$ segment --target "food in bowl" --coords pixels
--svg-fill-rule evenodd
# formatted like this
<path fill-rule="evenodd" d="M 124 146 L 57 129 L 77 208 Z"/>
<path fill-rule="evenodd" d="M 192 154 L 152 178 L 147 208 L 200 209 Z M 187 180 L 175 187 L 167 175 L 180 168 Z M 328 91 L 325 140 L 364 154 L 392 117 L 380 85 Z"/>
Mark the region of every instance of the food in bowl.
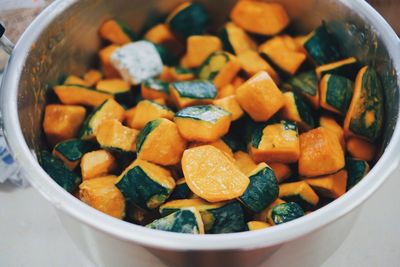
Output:
<path fill-rule="evenodd" d="M 201 234 L 229 233 L 266 228 L 293 220 L 319 208 L 342 195 L 364 177 L 377 157 L 384 116 L 382 86 L 373 66 L 363 66 L 353 57 L 343 57 L 335 37 L 324 24 L 305 36 L 293 36 L 285 32 L 291 20 L 281 4 L 239 0 L 230 13 L 230 19 L 215 36 L 208 33 L 209 16 L 201 4 L 187 2 L 180 5 L 166 18 L 166 22 L 152 27 L 142 37 L 138 37 L 123 23 L 112 18 L 100 25 L 99 35 L 109 43 L 98 52 L 102 70 L 89 70 L 81 77 L 70 75 L 53 90 L 59 102 L 46 105 L 43 127 L 51 151 L 42 151 L 40 159 L 41 165 L 58 184 L 90 206 L 114 217 L 155 229 L 184 233 Z"/>

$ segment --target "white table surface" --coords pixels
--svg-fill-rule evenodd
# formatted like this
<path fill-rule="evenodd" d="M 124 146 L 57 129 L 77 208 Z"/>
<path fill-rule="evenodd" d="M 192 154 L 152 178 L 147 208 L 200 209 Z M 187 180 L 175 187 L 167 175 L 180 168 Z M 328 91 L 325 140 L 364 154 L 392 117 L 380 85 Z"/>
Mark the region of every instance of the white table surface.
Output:
<path fill-rule="evenodd" d="M 24 189 L 18 189 L 9 184 L 0 185 L 0 266 L 18 266 L 41 267 L 54 266 L 61 267 L 74 266 L 93 267 L 93 265 L 82 256 L 64 230 L 52 206 L 37 192 L 31 187 Z M 387 181 L 384 185 L 365 205 L 358 220 L 354 222 L 356 224 L 348 238 L 336 252 L 324 263 L 321 267 L 374 267 L 381 266 L 390 267 L 400 266 L 400 207 L 397 195 L 400 187 L 400 168 Z"/>

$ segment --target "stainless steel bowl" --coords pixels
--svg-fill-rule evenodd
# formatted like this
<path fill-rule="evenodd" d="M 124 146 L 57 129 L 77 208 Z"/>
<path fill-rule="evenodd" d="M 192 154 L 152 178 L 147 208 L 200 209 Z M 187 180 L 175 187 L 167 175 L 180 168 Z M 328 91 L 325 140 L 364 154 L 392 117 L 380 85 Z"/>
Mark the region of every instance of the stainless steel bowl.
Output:
<path fill-rule="evenodd" d="M 114 219 L 89 207 L 64 191 L 44 172 L 37 162 L 35 154 L 44 146 L 41 130 L 41 123 L 46 92 L 56 83 L 60 75 L 69 73 L 82 74 L 87 67 L 96 64 L 96 54 L 101 44 L 97 34 L 97 29 L 103 20 L 110 17 L 118 17 L 126 21 L 137 31 L 160 15 L 165 14 L 182 0 L 113 1 L 101 0 L 59 0 L 46 9 L 25 32 L 14 49 L 3 79 L 1 99 L 5 133 L 10 147 L 23 172 L 35 188 L 55 206 L 63 224 L 79 248 L 99 266 L 154 266 L 160 263 L 157 259 L 172 266 L 256 266 L 268 259 L 267 266 L 319 266 L 340 244 L 348 234 L 363 202 L 372 195 L 398 165 L 400 144 L 399 130 L 400 42 L 390 26 L 363 0 L 276 0 L 285 6 L 293 20 L 293 26 L 300 33 L 307 33 L 324 20 L 341 41 L 344 54 L 357 56 L 361 62 L 375 66 L 381 76 L 384 85 L 386 101 L 386 111 L 383 154 L 373 169 L 361 182 L 342 197 L 326 206 L 302 218 L 285 224 L 259 231 L 230 234 L 197 236 L 155 231 Z M 235 1 L 223 0 L 218 1 L 202 0 L 213 18 L 214 29 L 218 27 L 228 16 L 228 12 Z"/>

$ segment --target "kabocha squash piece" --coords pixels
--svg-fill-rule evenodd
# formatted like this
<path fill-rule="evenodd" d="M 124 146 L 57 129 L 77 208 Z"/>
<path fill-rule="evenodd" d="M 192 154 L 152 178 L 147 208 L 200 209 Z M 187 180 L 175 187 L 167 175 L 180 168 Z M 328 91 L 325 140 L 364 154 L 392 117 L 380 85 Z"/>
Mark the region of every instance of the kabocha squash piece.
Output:
<path fill-rule="evenodd" d="M 359 159 L 367 161 L 371 161 L 375 158 L 377 150 L 377 148 L 375 144 L 371 143 L 360 138 L 354 137 L 350 137 L 346 142 L 346 149 L 349 154 L 353 157 Z"/>
<path fill-rule="evenodd" d="M 54 91 L 57 96 L 62 103 L 68 105 L 82 105 L 92 107 L 97 107 L 102 104 L 105 100 L 113 98 L 113 95 L 107 92 L 96 90 L 90 88 L 77 85 L 58 85 L 54 87 Z"/>
<path fill-rule="evenodd" d="M 116 185 L 120 190 L 127 201 L 131 201 L 143 209 L 154 209 L 161 205 L 171 194 L 175 187 L 175 182 L 168 170 L 146 161 L 137 158 L 131 165 L 127 167 L 124 171 L 118 178 Z"/>
<path fill-rule="evenodd" d="M 285 41 L 285 38 L 291 38 L 288 36 L 277 36 L 268 40 L 260 45 L 258 49 L 261 54 L 268 60 L 276 66 L 285 74 L 294 75 L 306 59 L 306 55 L 302 52 L 298 52 L 295 47 L 287 45 L 287 41 Z"/>
<path fill-rule="evenodd" d="M 339 141 L 336 135 L 324 127 L 320 127 L 304 133 L 300 135 L 300 146 L 299 169 L 299 175 L 307 177 L 314 177 L 334 173 L 341 169 L 345 166 L 344 153 Z"/>
<path fill-rule="evenodd" d="M 111 153 L 105 150 L 98 150 L 96 151 L 88 152 L 82 157 L 80 165 L 81 169 L 81 172 L 83 180 L 86 180 L 106 175 L 110 173 L 117 168 L 117 164 L 116 160 Z"/>
<path fill-rule="evenodd" d="M 310 59 L 317 65 L 322 65 L 337 61 L 343 58 L 342 57 L 339 51 L 339 47 L 338 42 L 334 36 L 328 32 L 324 24 L 322 24 L 306 37 L 306 39 L 304 42 L 304 47 Z"/>
<path fill-rule="evenodd" d="M 205 33 L 209 22 L 209 17 L 206 11 L 202 5 L 198 3 L 184 2 L 175 8 L 167 18 L 166 22 L 175 33 L 182 35 L 180 36 L 187 37 L 193 35 L 201 35 Z"/>
<path fill-rule="evenodd" d="M 233 130 L 227 133 L 229 134 L 227 134 L 220 139 L 230 148 L 232 152 L 236 152 L 240 150 L 245 151 L 246 149 L 246 148 L 243 141 L 237 133 L 232 129 Z"/>
<path fill-rule="evenodd" d="M 270 76 L 265 71 L 261 71 L 255 75 L 239 87 L 236 91 L 236 98 L 240 105 L 250 116 L 253 120 L 258 121 L 265 121 L 271 118 L 284 104 L 285 99 L 283 95 Z"/>
<path fill-rule="evenodd" d="M 299 159 L 300 151 L 299 139 L 297 127 L 294 123 L 287 121 L 282 121 L 279 123 L 271 124 L 260 130 L 254 131 L 249 149 L 250 155 L 255 162 L 273 162 L 290 163 L 295 162 Z"/>
<path fill-rule="evenodd" d="M 48 151 L 42 151 L 40 154 L 40 163 L 42 167 L 51 178 L 68 192 L 73 193 L 81 182 L 82 178 L 72 171 L 66 166 L 62 160 L 54 156 Z"/>
<path fill-rule="evenodd" d="M 167 99 L 169 95 L 169 83 L 165 82 L 160 79 L 148 79 L 141 84 L 141 94 L 143 98 L 152 100 L 160 98 L 165 99 Z"/>
<path fill-rule="evenodd" d="M 188 107 L 179 111 L 175 115 L 174 120 L 178 127 L 180 134 L 186 139 L 190 141 L 209 142 L 216 141 L 228 132 L 231 122 L 231 114 L 223 109 L 212 105 L 206 105 L 204 106 L 196 106 Z"/>
<path fill-rule="evenodd" d="M 83 140 L 77 139 L 70 139 L 57 144 L 53 150 L 53 155 L 61 159 L 64 163 L 69 169 L 73 170 L 79 165 L 80 161 L 84 154 L 97 149 L 98 146 L 95 143 Z"/>
<path fill-rule="evenodd" d="M 319 119 L 319 125 L 331 131 L 336 134 L 343 149 L 345 149 L 345 144 L 344 133 L 343 129 L 336 121 L 333 117 L 326 115 L 322 115 Z"/>
<path fill-rule="evenodd" d="M 228 145 L 227 143 L 226 143 L 221 139 L 218 140 L 213 142 L 208 143 L 196 142 L 190 144 L 188 148 L 191 148 L 205 145 L 209 145 L 213 146 L 223 152 L 227 158 L 228 157 L 230 160 L 234 161 L 234 158 L 232 150 Z"/>
<path fill-rule="evenodd" d="M 170 197 L 171 200 L 181 199 L 185 199 L 189 198 L 193 194 L 187 184 L 185 178 L 182 178 L 176 181 L 176 186 Z"/>
<path fill-rule="evenodd" d="M 260 212 L 268 206 L 277 199 L 279 192 L 279 188 L 277 180 L 275 175 L 272 169 L 268 165 L 264 163 L 260 163 L 249 175 L 250 183 L 247 188 L 244 194 L 239 197 L 239 201 L 241 202 L 254 213 Z"/>
<path fill-rule="evenodd" d="M 256 50 L 256 45 L 255 41 L 251 39 L 251 38 L 243 29 L 239 27 L 233 22 L 226 23 L 219 36 L 222 42 L 223 46 L 223 50 L 233 54 L 239 55 L 249 50 Z"/>
<path fill-rule="evenodd" d="M 204 234 L 204 226 L 199 211 L 193 208 L 186 208 L 188 209 L 183 209 L 171 214 L 167 216 L 156 220 L 146 226 L 147 228 L 160 230 L 165 231 L 181 233 L 194 234 Z"/>
<path fill-rule="evenodd" d="M 210 82 L 205 80 L 196 80 L 192 81 L 175 82 L 171 83 L 169 88 L 172 99 L 175 104 L 178 108 L 184 108 L 190 106 L 198 105 L 203 104 L 208 104 L 212 103 L 212 100 L 216 97 L 217 93 L 216 87 Z"/>
<path fill-rule="evenodd" d="M 354 84 L 353 82 L 345 77 L 331 74 L 325 74 L 320 82 L 319 91 L 320 89 L 320 99 L 321 107 L 325 109 L 341 115 L 346 115 L 352 97 Z"/>
<path fill-rule="evenodd" d="M 79 106 L 63 105 L 54 104 L 46 105 L 43 124 L 43 129 L 47 140 L 51 146 L 63 141 L 76 137 L 86 115 L 86 111 L 83 107 Z"/>
<path fill-rule="evenodd" d="M 99 51 L 99 56 L 101 63 L 101 68 L 106 78 L 116 78 L 120 77 L 119 71 L 114 68 L 114 67 L 111 63 L 111 56 L 120 46 L 112 44 L 104 48 Z"/>
<path fill-rule="evenodd" d="M 249 32 L 257 34 L 266 35 L 273 35 L 277 34 L 283 30 L 290 23 L 290 19 L 286 11 L 283 6 L 277 3 L 269 3 L 254 1 L 238 1 L 231 11 L 230 16 L 231 20 L 240 27 Z"/>
<path fill-rule="evenodd" d="M 246 175 L 249 175 L 257 166 L 257 165 L 252 159 L 249 154 L 246 153 L 242 151 L 237 151 L 234 155 L 235 160 L 235 164 L 239 169 L 240 171 Z"/>
<path fill-rule="evenodd" d="M 141 100 L 136 107 L 135 115 L 132 121 L 128 122 L 128 126 L 135 129 L 141 129 L 149 122 L 159 118 L 164 118 L 172 120 L 174 116 L 174 112 L 165 105 L 161 105 L 153 100 Z"/>
<path fill-rule="evenodd" d="M 249 231 L 252 231 L 264 229 L 272 226 L 268 223 L 260 221 L 250 221 L 247 223 L 247 227 Z"/>
<path fill-rule="evenodd" d="M 183 59 L 185 67 L 190 68 L 196 68 L 200 66 L 213 52 L 220 51 L 222 48 L 222 44 L 219 38 L 214 36 L 208 35 L 196 35 L 190 36 L 187 40 L 187 51 Z"/>
<path fill-rule="evenodd" d="M 277 85 L 280 81 L 279 75 L 277 73 L 268 62 L 263 59 L 258 53 L 258 52 L 252 50 L 248 50 L 239 54 L 237 57 L 241 65 L 241 67 L 250 77 L 255 75 L 256 74 L 260 71 L 265 71 L 271 76 L 274 81 Z"/>
<path fill-rule="evenodd" d="M 282 95 L 284 96 L 285 103 L 281 112 L 281 116 L 285 119 L 290 120 L 297 123 L 301 129 L 305 130 L 309 130 L 315 127 L 315 121 L 313 116 L 313 112 L 311 108 L 308 103 L 303 100 L 301 96 L 296 93 L 292 92 L 286 92 Z"/>
<path fill-rule="evenodd" d="M 69 75 L 65 80 L 63 84 L 66 85 L 73 85 L 88 86 L 86 82 L 84 80 L 77 76 L 73 75 Z"/>
<path fill-rule="evenodd" d="M 276 225 L 288 222 L 301 217 L 304 216 L 304 212 L 300 206 L 297 203 L 293 202 L 289 202 L 287 203 L 283 203 L 276 206 L 272 208 L 271 216 L 271 220 L 274 225 Z"/>
<path fill-rule="evenodd" d="M 84 181 L 79 185 L 79 199 L 94 208 L 102 212 L 119 219 L 123 219 L 125 215 L 125 200 L 122 194 L 115 185 L 115 182 L 117 178 L 116 176 L 108 176 L 104 177 L 101 177 Z"/>
<path fill-rule="evenodd" d="M 137 157 L 140 159 L 152 162 L 157 164 L 166 166 L 170 165 L 174 165 L 180 162 L 182 154 L 186 147 L 186 140 L 183 139 L 179 133 L 176 124 L 168 119 L 160 118 L 147 123 L 138 136 L 136 145 L 137 149 Z"/>
<path fill-rule="evenodd" d="M 266 208 L 262 211 L 254 216 L 254 219 L 259 221 L 271 223 L 271 216 L 272 208 L 280 204 L 285 203 L 286 203 L 285 201 L 279 198 L 278 198 Z"/>
<path fill-rule="evenodd" d="M 115 119 L 119 121 L 123 121 L 125 111 L 123 107 L 114 100 L 110 99 L 105 101 L 98 107 L 94 110 L 92 112 L 86 119 L 81 129 L 80 138 L 85 140 L 94 139 L 97 133 L 97 129 L 105 120 Z"/>
<path fill-rule="evenodd" d="M 163 69 L 163 63 L 161 59 L 160 55 L 155 46 L 155 45 L 147 41 L 142 40 L 124 45 L 113 52 L 111 56 L 111 62 L 114 68 L 117 69 L 124 80 L 134 85 L 140 84 L 142 82 L 150 78 L 160 75 Z"/>
<path fill-rule="evenodd" d="M 98 81 L 100 81 L 103 77 L 103 75 L 100 71 L 96 70 L 92 70 L 94 69 L 87 71 L 84 75 L 84 80 L 86 84 L 88 87 L 92 87 L 96 85 Z"/>
<path fill-rule="evenodd" d="M 175 36 L 172 32 L 170 28 L 167 24 L 162 23 L 156 25 L 150 29 L 145 33 L 144 38 L 145 39 L 153 43 L 162 45 L 163 46 L 171 53 L 175 55 L 179 55 L 182 51 L 183 50 L 183 46 L 180 42 Z"/>
<path fill-rule="evenodd" d="M 348 175 L 346 170 L 341 170 L 339 172 L 325 176 L 310 179 L 306 179 L 305 182 L 309 184 L 318 194 L 325 197 L 332 198 L 336 199 L 342 195 L 346 192 L 347 177 Z"/>
<path fill-rule="evenodd" d="M 373 142 L 377 140 L 381 134 L 383 126 L 384 112 L 384 99 L 382 86 L 377 73 L 372 67 L 364 66 L 357 75 L 352 100 L 344 121 L 344 126 L 343 126 L 346 136 L 357 136 Z"/>
<path fill-rule="evenodd" d="M 337 75 L 346 77 L 349 79 L 354 80 L 356 76 L 359 69 L 357 59 L 353 57 L 349 58 L 340 60 L 341 61 L 334 62 L 324 65 L 318 66 L 315 71 L 316 71 L 317 78 L 322 79 L 324 75 L 329 74 Z"/>
<path fill-rule="evenodd" d="M 171 71 L 171 75 L 173 80 L 176 81 L 189 81 L 194 79 L 195 77 L 195 76 L 192 70 L 186 68 L 178 67 L 172 67 L 170 71 Z"/>
<path fill-rule="evenodd" d="M 182 169 L 187 183 L 192 192 L 204 199 L 210 202 L 215 202 L 234 199 L 242 195 L 249 184 L 249 178 L 242 173 L 219 149 L 209 145 L 186 149 L 182 158 Z"/>
<path fill-rule="evenodd" d="M 280 198 L 288 202 L 295 202 L 301 206 L 305 209 L 309 209 L 310 207 L 314 207 L 319 203 L 319 198 L 315 191 L 311 188 L 309 184 L 304 181 L 297 182 L 285 183 L 279 186 L 279 198 Z"/>
<path fill-rule="evenodd" d="M 213 103 L 214 105 L 222 108 L 231 113 L 232 117 L 232 121 L 234 121 L 240 118 L 244 113 L 244 112 L 237 101 L 235 95 L 231 95 L 226 97 L 214 100 Z"/>
<path fill-rule="evenodd" d="M 132 31 L 126 24 L 121 21 L 113 19 L 108 19 L 110 20 L 107 20 L 100 26 L 99 33 L 102 38 L 107 40 L 114 44 L 121 45 L 134 41 L 136 38 L 136 36 Z"/>
<path fill-rule="evenodd" d="M 246 81 L 243 77 L 239 76 L 235 76 L 237 77 L 234 77 L 231 83 L 234 88 L 236 89 L 240 86 Z"/>
<path fill-rule="evenodd" d="M 97 141 L 103 149 L 124 154 L 128 154 L 132 153 L 136 151 L 136 140 L 140 131 L 132 129 L 122 125 L 121 121 L 115 120 L 107 120 L 102 123 L 98 128 L 96 136 Z"/>
<path fill-rule="evenodd" d="M 216 99 L 223 98 L 229 96 L 235 95 L 236 90 L 234 86 L 232 84 L 228 84 L 219 89 L 217 95 Z"/>
<path fill-rule="evenodd" d="M 307 99 L 315 109 L 318 109 L 320 105 L 318 81 L 315 71 L 307 71 L 309 72 L 304 72 L 292 77 L 288 79 L 284 85 L 284 88 L 299 94 Z"/>
<path fill-rule="evenodd" d="M 131 87 L 129 83 L 121 79 L 105 79 L 99 81 L 96 86 L 96 89 L 103 92 L 107 92 L 113 95 L 115 100 L 124 105 L 128 106 L 132 106 L 133 99 L 133 96 L 131 92 Z"/>
<path fill-rule="evenodd" d="M 366 176 L 370 169 L 370 168 L 369 164 L 365 161 L 348 157 L 346 159 L 346 169 L 348 173 L 347 188 L 347 190 L 349 190 Z"/>
<path fill-rule="evenodd" d="M 268 163 L 268 164 L 272 170 L 273 170 L 275 175 L 278 182 L 279 183 L 281 183 L 292 175 L 292 171 L 289 165 L 280 163 Z"/>
<path fill-rule="evenodd" d="M 228 233 L 244 231 L 246 227 L 244 219 L 244 214 L 240 204 L 237 201 L 229 202 L 209 203 L 201 199 L 197 198 L 198 199 L 186 199 L 171 201 L 166 203 L 160 207 L 160 212 L 162 216 L 167 215 L 182 209 L 190 208 L 194 208 L 200 212 L 204 225 L 206 233 L 215 234 L 224 233 Z"/>
<path fill-rule="evenodd" d="M 241 67 L 239 62 L 237 58 L 233 55 L 227 52 L 222 51 L 218 51 L 211 54 L 203 63 L 199 68 L 198 72 L 198 76 L 200 79 L 209 80 L 213 82 L 218 89 L 230 83 L 239 71 Z"/>

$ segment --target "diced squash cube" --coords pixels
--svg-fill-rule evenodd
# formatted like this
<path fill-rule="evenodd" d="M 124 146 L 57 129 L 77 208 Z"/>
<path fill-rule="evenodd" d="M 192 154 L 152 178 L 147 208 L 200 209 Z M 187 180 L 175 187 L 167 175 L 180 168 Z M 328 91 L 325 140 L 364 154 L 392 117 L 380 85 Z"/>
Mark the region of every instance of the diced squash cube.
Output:
<path fill-rule="evenodd" d="M 255 213 L 260 212 L 268 206 L 277 199 L 279 192 L 279 188 L 277 180 L 273 171 L 269 166 L 264 163 L 260 163 L 249 175 L 250 182 L 245 192 L 239 197 L 239 201 L 241 202 L 253 212 Z"/>
<path fill-rule="evenodd" d="M 114 68 L 114 67 L 111 63 L 111 56 L 120 46 L 112 44 L 100 50 L 99 55 L 101 63 L 101 68 L 106 78 L 116 78 L 120 77 L 119 71 Z"/>
<path fill-rule="evenodd" d="M 339 141 L 336 135 L 324 127 L 319 127 L 300 135 L 300 147 L 299 170 L 299 175 L 307 177 L 314 177 L 334 173 L 341 169 L 345 166 L 344 153 Z"/>
<path fill-rule="evenodd" d="M 319 200 L 318 196 L 310 186 L 309 184 L 304 181 L 297 182 L 285 183 L 279 186 L 279 198 L 280 198 L 288 202 L 295 202 L 300 205 L 303 209 L 307 209 L 311 206 L 314 207 L 318 204 Z"/>
<path fill-rule="evenodd" d="M 242 151 L 237 151 L 234 155 L 235 160 L 235 164 L 243 174 L 248 175 L 257 167 L 257 165 L 252 159 L 249 154 L 246 153 Z"/>
<path fill-rule="evenodd" d="M 315 109 L 319 109 L 320 105 L 319 86 L 317 77 L 314 71 L 307 71 L 309 72 L 304 72 L 290 78 L 286 82 L 283 86 L 288 90 L 292 91 L 306 98 Z"/>
<path fill-rule="evenodd" d="M 105 101 L 98 107 L 87 117 L 81 130 L 80 137 L 82 139 L 88 140 L 89 139 L 94 139 L 97 133 L 98 127 L 105 121 L 111 119 L 115 119 L 119 121 L 123 121 L 125 111 L 123 107 L 114 100 L 110 99 Z"/>
<path fill-rule="evenodd" d="M 304 180 L 319 194 L 323 196 L 336 199 L 342 195 L 346 192 L 347 176 L 347 172 L 348 171 L 344 170 L 339 171 L 339 172 L 325 176 L 320 177 L 311 179 Z"/>
<path fill-rule="evenodd" d="M 243 29 L 239 27 L 234 23 L 228 21 L 225 25 L 220 34 L 220 38 L 222 41 L 223 46 L 223 50 L 233 54 L 239 55 L 249 50 L 256 50 L 256 45 L 255 41 L 251 39 L 251 38 Z"/>
<path fill-rule="evenodd" d="M 272 117 L 284 104 L 284 99 L 283 95 L 270 76 L 265 71 L 261 71 L 255 75 L 250 79 L 240 86 L 236 91 L 236 98 L 239 103 L 244 110 L 248 113 L 253 120 L 258 121 L 265 121 Z"/>
<path fill-rule="evenodd" d="M 353 157 L 359 159 L 367 161 L 371 161 L 375 158 L 377 150 L 377 148 L 375 144 L 371 143 L 360 138 L 354 137 L 350 137 L 346 142 L 346 149 L 349 154 Z"/>
<path fill-rule="evenodd" d="M 345 77 L 331 74 L 325 74 L 320 82 L 319 91 L 320 89 L 320 101 L 321 107 L 325 109 L 341 115 L 346 115 L 352 97 L 354 84 L 353 82 Z"/>
<path fill-rule="evenodd" d="M 247 224 L 248 230 L 251 231 L 259 230 L 264 229 L 272 226 L 268 223 L 259 221 L 249 221 Z"/>
<path fill-rule="evenodd" d="M 293 202 L 289 202 L 287 203 L 283 203 L 276 206 L 272 208 L 271 213 L 271 217 L 270 221 L 275 225 L 276 225 L 288 222 L 298 218 L 304 216 L 304 212 L 300 206 L 297 203 Z"/>
<path fill-rule="evenodd" d="M 316 68 L 316 72 L 318 79 L 322 79 L 323 76 L 327 74 L 332 74 L 346 77 L 353 81 L 356 76 L 357 72 L 359 69 L 359 64 L 356 58 L 352 57 L 349 58 L 340 60 L 339 61 L 320 66 Z"/>
<path fill-rule="evenodd" d="M 204 234 L 204 226 L 199 211 L 194 208 L 186 208 L 188 209 L 183 209 L 169 215 L 165 217 L 155 220 L 151 223 L 145 226 L 148 228 L 160 230 L 165 231 L 181 233 L 192 234 Z"/>
<path fill-rule="evenodd" d="M 234 161 L 233 153 L 231 148 L 221 139 L 218 140 L 213 142 L 208 143 L 196 142 L 190 144 L 189 148 L 191 148 L 205 145 L 209 145 L 213 146 L 223 152 L 230 160 Z"/>
<path fill-rule="evenodd" d="M 383 130 L 384 110 L 384 100 L 382 84 L 375 70 L 371 67 L 365 65 L 360 71 L 357 76 L 354 89 L 352 100 L 344 121 L 344 127 L 345 136 L 358 136 L 372 142 L 376 141 L 380 136 Z"/>
<path fill-rule="evenodd" d="M 211 82 L 203 80 L 196 80 L 192 81 L 174 82 L 170 84 L 170 93 L 173 101 L 178 108 L 184 108 L 190 106 L 198 105 L 203 104 L 208 104 L 212 103 L 213 99 L 216 97 L 217 91 L 215 87 Z"/>
<path fill-rule="evenodd" d="M 241 67 L 239 62 L 237 58 L 233 55 L 227 52 L 222 51 L 218 51 L 211 54 L 203 63 L 200 67 L 198 72 L 198 76 L 200 79 L 209 80 L 213 82 L 218 89 L 230 83 L 239 71 Z"/>
<path fill-rule="evenodd" d="M 176 186 L 169 199 L 172 200 L 182 199 L 186 199 L 192 196 L 193 194 L 187 184 L 185 178 L 182 178 L 176 181 Z M 160 208 L 161 210 L 161 207 Z"/>
<path fill-rule="evenodd" d="M 65 80 L 63 84 L 66 85 L 73 85 L 88 86 L 86 82 L 79 77 L 78 77 L 74 75 L 69 75 Z"/>
<path fill-rule="evenodd" d="M 193 71 L 187 68 L 179 67 L 171 67 L 170 70 L 172 78 L 175 81 L 189 81 L 194 79 L 195 77 Z"/>
<path fill-rule="evenodd" d="M 127 43 L 132 42 L 136 37 L 135 35 L 126 24 L 121 21 L 113 19 L 108 19 L 110 20 L 107 20 L 100 26 L 99 33 L 102 38 L 107 40 L 111 42 L 112 43 L 119 45 L 123 45 Z"/>
<path fill-rule="evenodd" d="M 43 127 L 47 140 L 52 146 L 56 144 L 65 140 L 75 138 L 85 118 L 86 112 L 85 108 L 79 106 L 61 105 L 55 104 L 51 104 L 46 106 L 44 116 Z"/>
<path fill-rule="evenodd" d="M 366 176 L 370 169 L 370 167 L 366 161 L 347 157 L 346 160 L 346 169 L 348 173 L 347 188 L 347 190 L 349 190 Z"/>
<path fill-rule="evenodd" d="M 238 55 L 238 59 L 241 65 L 241 67 L 250 77 L 255 75 L 256 74 L 260 71 L 266 71 L 271 77 L 277 85 L 280 81 L 279 75 L 277 73 L 271 66 L 268 62 L 263 59 L 258 53 L 258 52 L 251 50 L 247 50 Z"/>
<path fill-rule="evenodd" d="M 94 69 L 87 71 L 84 75 L 84 80 L 86 84 L 88 87 L 92 87 L 96 85 L 98 81 L 100 81 L 103 77 L 103 75 L 100 71 L 96 70 L 92 70 Z"/>
<path fill-rule="evenodd" d="M 269 205 L 269 206 L 259 213 L 257 213 L 254 217 L 255 220 L 266 222 L 273 224 L 273 223 L 271 220 L 271 218 L 272 208 L 280 204 L 285 203 L 286 203 L 285 201 L 279 198 L 277 198 L 274 202 Z"/>
<path fill-rule="evenodd" d="M 161 205 L 168 198 L 175 187 L 175 182 L 168 170 L 146 161 L 137 158 L 130 166 L 129 165 L 118 178 L 116 185 L 122 193 L 127 201 L 131 201 L 143 209 L 154 209 Z"/>
<path fill-rule="evenodd" d="M 121 122 L 117 120 L 113 119 L 114 120 L 107 120 L 103 122 L 99 125 L 98 130 L 96 135 L 97 141 L 103 149 L 121 153 L 132 153 L 136 151 L 136 140 L 140 131 L 123 126 Z"/>
<path fill-rule="evenodd" d="M 83 105 L 93 107 L 97 107 L 102 104 L 105 100 L 113 98 L 113 95 L 108 93 L 81 86 L 75 85 L 58 85 L 53 88 L 55 93 L 63 104 L 70 105 Z"/>
<path fill-rule="evenodd" d="M 238 1 L 231 11 L 230 16 L 231 20 L 235 23 L 240 27 L 249 32 L 257 34 L 266 35 L 273 35 L 277 34 L 283 30 L 289 24 L 290 20 L 288 15 L 286 11 L 282 5 L 277 3 L 270 3 L 255 1 Z"/>
<path fill-rule="evenodd" d="M 238 76 L 234 77 L 231 83 L 235 89 L 236 89 L 244 83 L 245 83 L 246 80 L 242 77 L 241 76 Z"/>
<path fill-rule="evenodd" d="M 152 100 L 160 98 L 165 99 L 167 99 L 169 95 L 169 83 L 165 82 L 160 79 L 148 79 L 141 84 L 141 94 L 143 98 Z"/>
<path fill-rule="evenodd" d="M 115 169 L 117 165 L 116 160 L 111 153 L 105 150 L 96 150 L 98 151 L 89 152 L 84 155 L 81 160 L 80 167 L 81 165 L 81 172 L 83 180 L 86 180 L 103 176 L 111 173 Z"/>
<path fill-rule="evenodd" d="M 113 94 L 115 94 L 128 91 L 130 90 L 130 83 L 127 82 L 121 79 L 104 79 L 97 82 L 96 89 L 102 91 L 107 92 Z"/>
<path fill-rule="evenodd" d="M 319 119 L 319 125 L 331 131 L 336 134 L 343 149 L 345 148 L 344 132 L 342 128 L 336 121 L 333 117 L 326 115 L 322 115 Z"/>
<path fill-rule="evenodd" d="M 260 131 L 254 131 L 251 143 L 249 146 L 250 155 L 255 162 L 273 162 L 290 163 L 295 162 L 299 159 L 300 151 L 298 132 L 296 125 L 287 121 L 282 121 L 279 123 L 268 125 Z"/>
<path fill-rule="evenodd" d="M 217 99 L 222 98 L 229 96 L 235 95 L 236 89 L 232 84 L 228 84 L 218 90 L 217 97 Z"/>
<path fill-rule="evenodd" d="M 235 95 L 231 95 L 226 97 L 214 100 L 213 103 L 216 106 L 218 106 L 222 108 L 231 113 L 232 117 L 232 121 L 234 121 L 240 118 L 244 113 L 241 107 L 236 99 Z"/>
<path fill-rule="evenodd" d="M 147 123 L 140 133 L 137 139 L 137 155 L 139 159 L 149 161 L 157 164 L 166 166 L 178 164 L 186 147 L 186 141 L 181 136 L 175 123 L 169 120 L 162 118 Z"/>
<path fill-rule="evenodd" d="M 145 35 L 144 34 L 144 39 L 145 39 L 153 43 L 162 45 L 170 52 L 175 55 L 179 55 L 183 49 L 183 46 L 176 37 L 175 37 L 170 28 L 167 24 L 162 23 L 156 25 L 147 31 Z"/>
<path fill-rule="evenodd" d="M 102 212 L 119 219 L 123 219 L 125 215 L 125 200 L 122 194 L 115 185 L 117 177 L 115 176 L 107 176 L 93 179 L 87 180 L 81 183 L 79 187 L 79 199 L 94 208 Z"/>
<path fill-rule="evenodd" d="M 243 174 L 219 149 L 209 145 L 186 149 L 182 158 L 182 169 L 187 183 L 192 192 L 204 199 L 210 202 L 215 202 L 233 199 L 242 195 L 245 191 L 250 182 L 248 177 Z"/>
<path fill-rule="evenodd" d="M 177 112 L 174 119 L 178 127 L 180 134 L 186 139 L 190 141 L 208 142 L 212 142 L 217 140 L 227 133 L 229 129 L 231 121 L 231 114 L 223 109 L 212 105 L 205 106 L 196 106 L 188 107 Z"/>
<path fill-rule="evenodd" d="M 83 140 L 77 139 L 70 139 L 57 144 L 53 150 L 53 155 L 54 155 L 62 160 L 66 166 L 72 170 L 74 170 L 80 162 L 81 159 L 85 153 L 92 151 L 97 149 L 97 145 L 95 143 Z"/>
<path fill-rule="evenodd" d="M 289 165 L 280 163 L 269 163 L 267 164 L 271 167 L 275 174 L 278 183 L 281 183 L 292 175 L 292 171 Z"/>
<path fill-rule="evenodd" d="M 129 82 L 134 85 L 140 84 L 142 82 L 150 78 L 160 75 L 163 69 L 163 64 L 160 56 L 155 46 L 151 43 L 147 41 L 138 41 L 136 42 L 127 44 L 119 48 L 112 53 L 111 58 L 111 62 L 115 69 L 117 69 L 125 81 Z"/>
<path fill-rule="evenodd" d="M 286 92 L 283 94 L 285 103 L 281 113 L 282 118 L 292 121 L 296 122 L 302 130 L 309 130 L 315 127 L 315 121 L 313 116 L 313 112 L 309 104 L 302 99 L 301 96 L 296 93 L 292 92 Z"/>
<path fill-rule="evenodd" d="M 174 112 L 167 107 L 168 106 L 161 105 L 152 100 L 141 100 L 136 107 L 135 115 L 132 121 L 128 122 L 128 126 L 135 129 L 141 129 L 149 122 L 156 119 L 160 118 L 164 118 L 172 120 L 174 116 Z"/>
<path fill-rule="evenodd" d="M 264 56 L 285 73 L 292 75 L 294 75 L 306 59 L 306 55 L 304 53 L 296 51 L 296 47 L 292 47 L 287 45 L 286 38 L 291 38 L 288 36 L 277 36 L 268 40 L 260 45 L 258 49 L 260 53 Z"/>
<path fill-rule="evenodd" d="M 187 51 L 185 55 L 185 67 L 191 68 L 195 68 L 200 66 L 213 52 L 220 51 L 222 48 L 222 44 L 219 38 L 214 36 L 208 35 L 192 35 L 187 40 Z"/>

